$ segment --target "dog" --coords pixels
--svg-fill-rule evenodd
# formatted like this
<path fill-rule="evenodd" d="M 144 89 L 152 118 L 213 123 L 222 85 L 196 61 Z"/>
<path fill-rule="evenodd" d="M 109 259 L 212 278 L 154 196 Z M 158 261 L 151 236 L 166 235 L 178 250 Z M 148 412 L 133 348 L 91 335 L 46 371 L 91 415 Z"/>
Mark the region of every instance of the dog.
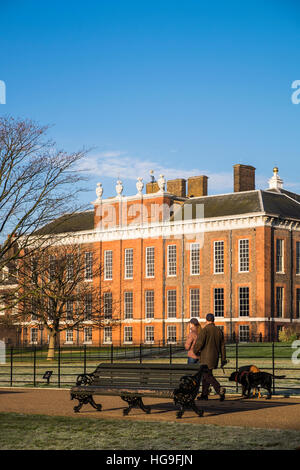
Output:
<path fill-rule="evenodd" d="M 193 375 L 186 375 L 181 377 L 178 387 L 174 390 L 173 395 L 174 404 L 179 406 L 181 408 L 177 413 L 177 418 L 181 418 L 186 408 L 192 408 L 199 416 L 203 416 L 203 410 L 198 409 L 194 401 L 199 391 L 199 389 L 202 379 L 203 375 L 208 369 L 206 365 L 201 365 L 199 371 Z"/>
<path fill-rule="evenodd" d="M 272 389 L 273 377 L 280 379 L 286 376 L 274 376 L 266 372 L 263 372 L 254 365 L 244 366 L 239 369 L 239 370 L 232 373 L 229 378 L 229 381 L 234 381 L 242 385 L 242 396 L 248 398 L 250 397 L 251 390 L 254 389 L 254 397 L 256 394 L 256 390 L 258 390 L 258 398 L 261 398 L 260 388 L 266 389 L 268 393 L 267 398 L 269 400 L 272 396 Z"/>

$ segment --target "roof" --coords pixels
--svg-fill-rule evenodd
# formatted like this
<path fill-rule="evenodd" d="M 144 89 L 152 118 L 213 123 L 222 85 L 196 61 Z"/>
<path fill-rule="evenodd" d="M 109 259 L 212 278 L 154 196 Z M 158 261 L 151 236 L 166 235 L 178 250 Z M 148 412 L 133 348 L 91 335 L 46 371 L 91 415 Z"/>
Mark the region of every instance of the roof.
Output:
<path fill-rule="evenodd" d="M 266 215 L 277 216 L 281 218 L 296 219 L 300 220 L 300 195 L 284 190 L 278 190 L 256 190 L 217 195 L 197 197 L 186 200 L 179 208 L 175 210 L 175 214 L 171 218 L 171 220 L 184 220 L 195 219 L 197 216 L 202 218 L 202 207 L 203 209 L 203 218 L 219 218 L 254 213 L 265 213 Z M 54 234 L 92 230 L 94 229 L 94 210 L 87 211 L 64 215 L 48 224 L 35 233 L 39 234 Z M 198 205 L 201 210 L 196 210 Z"/>
<path fill-rule="evenodd" d="M 203 217 L 208 218 L 232 216 L 253 213 L 265 213 L 268 215 L 275 215 L 284 218 L 300 219 L 300 195 L 283 191 L 254 190 L 250 191 L 239 192 L 221 195 L 199 197 L 190 199 L 185 202 L 183 206 L 176 211 L 173 220 L 181 220 L 181 215 L 183 220 L 196 219 L 197 213 L 197 205 L 203 206 Z M 197 215 L 201 217 L 202 217 L 201 206 Z"/>
<path fill-rule="evenodd" d="M 80 212 L 72 214 L 66 214 L 46 225 L 37 231 L 36 230 L 36 234 L 43 235 L 54 234 L 92 230 L 94 229 L 94 213 L 93 209 L 88 211 Z"/>

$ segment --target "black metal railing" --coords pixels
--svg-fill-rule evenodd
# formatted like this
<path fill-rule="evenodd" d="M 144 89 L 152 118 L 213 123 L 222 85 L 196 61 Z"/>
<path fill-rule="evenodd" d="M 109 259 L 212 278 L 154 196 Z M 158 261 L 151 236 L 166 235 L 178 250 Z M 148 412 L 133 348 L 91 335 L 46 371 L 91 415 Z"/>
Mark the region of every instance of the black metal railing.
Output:
<path fill-rule="evenodd" d="M 100 362 L 135 362 L 139 363 L 150 362 L 181 363 L 187 362 L 187 353 L 184 348 L 184 343 L 168 344 L 157 343 L 151 344 L 144 343 L 118 346 L 112 345 L 97 347 L 84 345 L 79 347 L 57 346 L 52 350 L 53 356 L 52 360 L 47 359 L 49 351 L 48 346 L 6 347 L 6 362 L 0 365 L 0 386 L 10 386 L 41 387 L 45 386 L 60 387 L 69 387 L 74 385 L 77 375 L 93 371 Z M 273 392 L 279 394 L 300 394 L 300 378 L 299 363 L 291 358 L 295 350 L 294 344 L 284 343 L 259 341 L 255 342 L 235 342 L 226 342 L 226 347 L 228 363 L 225 367 L 225 376 L 220 368 L 215 371 L 215 375 L 218 379 L 229 391 L 238 392 L 238 385 L 228 381 L 229 374 L 244 365 L 254 364 L 260 369 L 273 374 Z M 50 380 L 46 382 L 43 376 L 48 369 L 52 372 Z M 284 375 L 285 377 L 280 380 L 275 377 Z"/>

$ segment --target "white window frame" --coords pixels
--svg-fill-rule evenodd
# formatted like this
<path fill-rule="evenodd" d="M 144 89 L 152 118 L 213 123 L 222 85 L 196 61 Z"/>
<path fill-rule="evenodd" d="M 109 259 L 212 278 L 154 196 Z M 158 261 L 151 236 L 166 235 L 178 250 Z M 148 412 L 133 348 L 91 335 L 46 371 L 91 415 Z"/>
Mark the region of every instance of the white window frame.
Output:
<path fill-rule="evenodd" d="M 111 344 L 112 342 L 112 328 L 111 326 L 107 326 L 105 327 L 104 328 L 103 339 L 103 343 L 106 344 Z"/>
<path fill-rule="evenodd" d="M 196 275 L 200 275 L 200 243 L 191 243 L 190 246 L 190 274 L 191 276 Z M 197 254 L 197 256 L 195 259 L 195 255 Z"/>
<path fill-rule="evenodd" d="M 132 326 L 124 326 L 124 344 L 131 344 L 133 341 L 133 330 Z M 127 339 L 130 338 L 132 339 Z"/>
<path fill-rule="evenodd" d="M 296 241 L 296 275 L 300 275 L 300 241 Z"/>
<path fill-rule="evenodd" d="M 84 328 L 84 344 L 92 344 L 92 340 L 93 328 L 89 326 Z"/>
<path fill-rule="evenodd" d="M 93 278 L 93 252 L 85 252 L 85 280 L 87 281 L 91 281 Z"/>
<path fill-rule="evenodd" d="M 73 329 L 66 329 L 65 342 L 65 343 L 69 344 L 73 344 L 74 340 L 74 333 Z"/>
<path fill-rule="evenodd" d="M 145 259 L 146 263 L 145 270 L 146 270 L 145 277 L 148 278 L 154 278 L 155 276 L 155 247 L 151 246 L 152 247 L 146 247 L 146 255 Z"/>
<path fill-rule="evenodd" d="M 113 251 L 111 250 L 104 250 L 104 280 L 112 280 L 113 278 Z"/>
<path fill-rule="evenodd" d="M 133 279 L 133 248 L 127 248 L 125 249 L 124 258 L 124 278 L 127 279 Z"/>
<path fill-rule="evenodd" d="M 224 288 L 222 287 L 215 287 L 213 291 L 214 305 L 214 313 L 215 317 L 220 318 L 224 317 L 224 313 L 225 305 L 224 303 L 225 299 L 224 292 Z M 223 295 L 223 306 L 222 310 L 223 314 L 221 315 L 218 314 L 218 310 L 216 308 L 217 304 L 217 300 L 221 301 L 220 300 L 222 299 L 216 297 L 217 292 L 215 291 L 222 291 Z"/>
<path fill-rule="evenodd" d="M 285 252 L 284 239 L 277 238 L 276 241 L 276 273 L 284 274 L 285 272 L 284 254 Z M 280 242 L 279 245 L 281 248 L 281 252 L 280 256 L 281 262 L 280 260 L 281 265 L 281 269 L 278 269 L 277 263 L 278 257 L 278 242 Z"/>
<path fill-rule="evenodd" d="M 224 274 L 224 246 L 225 248 L 224 240 L 217 240 L 219 241 L 214 241 L 214 274 Z M 222 266 L 222 271 L 220 270 L 219 269 L 217 265 L 219 262 Z M 218 247 L 222 247 L 222 251 L 220 248 Z M 220 254 L 222 254 L 221 258 L 220 255 Z"/>
<path fill-rule="evenodd" d="M 106 319 L 110 319 L 112 318 L 113 308 L 113 296 L 111 291 L 107 291 L 103 293 L 104 313 L 104 318 Z M 108 303 L 109 300 L 109 305 Z"/>
<path fill-rule="evenodd" d="M 125 291 L 124 294 L 124 319 L 132 319 L 133 317 L 133 291 Z M 129 309 L 127 308 L 130 307 Z"/>
<path fill-rule="evenodd" d="M 283 286 L 276 286 L 275 291 L 276 299 L 275 297 L 276 309 L 276 318 L 284 318 L 284 314 L 285 298 L 285 290 Z M 278 314 L 278 310 L 277 305 L 278 305 L 277 301 L 278 297 L 277 298 L 277 293 L 279 290 L 280 288 L 281 296 L 281 313 L 280 317 Z"/>
<path fill-rule="evenodd" d="M 167 292 L 167 317 L 170 318 L 176 318 L 177 316 L 177 290 L 175 289 L 168 289 Z M 175 309 L 175 312 L 172 310 Z M 174 298 L 175 296 L 175 300 L 174 302 Z"/>
<path fill-rule="evenodd" d="M 176 325 L 167 325 L 167 343 L 170 344 L 176 344 L 177 342 L 177 330 Z M 170 334 L 170 331 L 175 331 L 175 340 L 174 337 L 174 333 Z M 173 339 L 170 339 L 171 338 Z"/>
<path fill-rule="evenodd" d="M 239 239 L 239 247 L 238 251 L 239 263 L 239 271 L 240 273 L 249 272 L 250 266 L 250 256 L 249 258 L 250 250 L 250 244 L 249 239 Z M 244 246 L 242 245 L 246 245 L 246 247 Z"/>
<path fill-rule="evenodd" d="M 167 276 L 170 277 L 176 277 L 177 273 L 177 245 L 173 244 L 167 246 Z"/>
<path fill-rule="evenodd" d="M 87 293 L 85 296 L 84 313 L 84 321 L 90 321 L 92 320 L 93 308 L 93 298 L 91 293 Z"/>
<path fill-rule="evenodd" d="M 239 341 L 242 342 L 249 342 L 250 338 L 250 329 L 249 325 L 239 325 Z M 242 337 L 246 334 L 244 333 L 249 333 L 246 335 L 246 339 L 245 339 Z"/>
<path fill-rule="evenodd" d="M 250 288 L 247 286 L 240 286 L 238 289 L 238 293 L 239 311 L 239 317 L 241 317 L 246 318 L 250 316 Z M 245 316 L 245 314 L 241 314 L 242 309 L 241 308 L 241 304 L 242 296 L 241 298 L 242 289 L 245 293 L 247 289 L 248 291 L 248 312 Z"/>
<path fill-rule="evenodd" d="M 199 318 L 200 316 L 200 288 L 194 287 L 196 288 L 190 288 L 190 294 L 189 292 L 190 300 L 190 318 L 197 317 Z M 196 312 L 194 308 L 194 305 L 193 300 L 194 302 L 193 296 L 196 292 L 197 290 L 198 292 L 198 311 Z"/>
<path fill-rule="evenodd" d="M 145 290 L 145 317 L 146 319 L 150 319 L 154 318 L 155 308 L 155 291 L 153 290 Z M 151 304 L 150 302 L 151 300 Z"/>
<path fill-rule="evenodd" d="M 149 344 L 153 344 L 154 342 L 154 326 L 150 325 L 151 326 L 147 325 L 145 327 L 145 343 Z M 150 340 L 149 338 L 150 335 Z"/>
<path fill-rule="evenodd" d="M 39 332 L 38 328 L 31 328 L 30 331 L 30 343 L 33 344 L 38 344 L 38 330 Z M 35 340 L 34 338 L 35 336 Z"/>

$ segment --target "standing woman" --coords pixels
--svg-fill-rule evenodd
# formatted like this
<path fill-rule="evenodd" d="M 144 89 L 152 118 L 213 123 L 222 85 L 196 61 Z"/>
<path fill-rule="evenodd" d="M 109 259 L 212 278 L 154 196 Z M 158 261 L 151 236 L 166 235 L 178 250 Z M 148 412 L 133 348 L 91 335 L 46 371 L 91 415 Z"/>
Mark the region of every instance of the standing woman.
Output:
<path fill-rule="evenodd" d="M 192 318 L 189 323 L 190 323 L 190 331 L 187 337 L 185 344 L 185 348 L 188 352 L 188 364 L 198 363 L 200 357 L 196 355 L 193 351 L 193 348 L 195 344 L 201 329 L 201 326 L 199 322 L 196 318 Z"/>

